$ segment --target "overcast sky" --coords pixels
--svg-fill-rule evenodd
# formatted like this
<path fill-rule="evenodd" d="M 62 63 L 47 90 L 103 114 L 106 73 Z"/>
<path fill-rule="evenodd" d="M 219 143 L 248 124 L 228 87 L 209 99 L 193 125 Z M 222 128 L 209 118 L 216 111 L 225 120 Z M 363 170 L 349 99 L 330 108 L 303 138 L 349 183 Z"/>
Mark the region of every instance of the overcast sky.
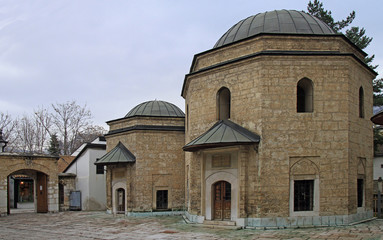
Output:
<path fill-rule="evenodd" d="M 227 1 L 221 0 L 211 1 L 207 0 L 167 1 L 155 0 L 151 1 L 141 0 L 134 1 L 124 0 L 42 0 L 0 0 L 0 112 L 9 113 L 14 117 L 31 113 L 39 106 L 48 106 L 52 103 L 62 103 L 74 100 L 81 105 L 87 104 L 94 116 L 95 123 L 106 127 L 105 121 L 123 117 L 132 108 L 142 102 L 155 99 L 171 102 L 184 110 L 184 99 L 180 96 L 184 77 L 188 72 L 194 55 L 212 48 L 216 42 L 230 27 L 246 17 L 262 12 L 283 9 L 306 10 L 308 0 L 251 0 Z M 345 19 L 352 10 L 356 10 L 356 18 L 352 25 L 365 27 L 369 36 L 375 38 L 365 52 L 376 55 L 374 63 L 381 66 L 376 70 L 381 73 L 378 77 L 383 77 L 383 38 L 382 23 L 383 1 L 379 0 L 322 0 L 325 8 L 332 11 L 335 20 Z"/>

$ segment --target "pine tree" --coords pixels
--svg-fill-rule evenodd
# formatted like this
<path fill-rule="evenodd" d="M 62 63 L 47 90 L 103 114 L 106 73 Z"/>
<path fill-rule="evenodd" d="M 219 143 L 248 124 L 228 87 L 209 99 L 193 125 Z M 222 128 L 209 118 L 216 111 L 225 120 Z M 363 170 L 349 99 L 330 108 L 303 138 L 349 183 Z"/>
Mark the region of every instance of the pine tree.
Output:
<path fill-rule="evenodd" d="M 60 153 L 60 148 L 59 144 L 60 145 L 58 140 L 57 135 L 55 132 L 52 136 L 51 134 L 50 145 L 50 147 L 48 149 L 49 154 L 56 156 L 58 156 Z"/>
<path fill-rule="evenodd" d="M 323 4 L 319 0 L 315 0 L 312 2 L 310 0 L 307 7 L 308 13 L 316 17 L 324 22 L 329 26 L 337 33 L 342 33 L 352 42 L 362 50 L 366 48 L 371 42 L 373 38 L 365 35 L 366 29 L 357 27 L 352 27 L 344 32 L 340 31 L 343 30 L 351 24 L 355 18 L 355 11 L 353 11 L 349 14 L 345 20 L 335 21 L 332 16 L 332 12 L 324 9 Z M 376 55 L 368 56 L 363 59 L 367 65 L 372 69 L 376 69 L 379 65 L 372 65 L 372 62 L 375 56 Z"/>
<path fill-rule="evenodd" d="M 308 13 L 316 17 L 324 22 L 333 29 L 336 33 L 343 33 L 341 30 L 343 30 L 350 25 L 355 18 L 355 11 L 352 11 L 345 20 L 335 21 L 332 16 L 332 12 L 324 9 L 323 4 L 319 0 L 315 0 L 312 2 L 310 0 L 307 7 Z M 344 32 L 345 36 L 353 43 L 362 50 L 366 48 L 371 42 L 374 39 L 365 35 L 366 31 L 362 26 L 362 28 L 356 27 L 352 27 Z M 374 106 L 379 106 L 383 105 L 383 95 L 382 91 L 383 87 L 383 79 L 375 79 L 373 82 Z M 379 65 L 372 65 L 372 62 L 375 56 L 376 55 L 366 56 L 364 62 L 372 69 L 376 69 Z"/>

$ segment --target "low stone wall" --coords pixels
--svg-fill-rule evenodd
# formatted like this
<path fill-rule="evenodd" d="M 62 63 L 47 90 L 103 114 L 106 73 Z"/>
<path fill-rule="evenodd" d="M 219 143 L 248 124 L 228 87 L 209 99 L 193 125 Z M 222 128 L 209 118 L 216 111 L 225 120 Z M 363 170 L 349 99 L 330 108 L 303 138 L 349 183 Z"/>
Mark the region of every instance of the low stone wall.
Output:
<path fill-rule="evenodd" d="M 373 211 L 367 211 L 350 215 L 323 216 L 292 217 L 284 217 L 262 218 L 240 218 L 236 220 L 236 225 L 246 228 L 265 229 L 291 228 L 308 227 L 320 227 L 339 226 L 352 225 L 360 222 L 367 221 L 373 219 Z M 190 222 L 195 223 L 204 223 L 204 217 L 190 214 L 186 211 L 184 214 Z"/>

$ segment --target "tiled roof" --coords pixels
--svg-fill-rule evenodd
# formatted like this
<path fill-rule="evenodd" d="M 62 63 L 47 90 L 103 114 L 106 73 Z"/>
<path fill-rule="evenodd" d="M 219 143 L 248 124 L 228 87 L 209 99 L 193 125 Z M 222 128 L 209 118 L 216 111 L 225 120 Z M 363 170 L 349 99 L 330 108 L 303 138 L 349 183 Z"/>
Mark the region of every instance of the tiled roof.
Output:
<path fill-rule="evenodd" d="M 58 169 L 59 173 L 62 173 L 71 163 L 75 158 L 75 156 L 66 156 L 62 155 L 64 156 L 60 156 L 57 163 L 58 163 Z"/>

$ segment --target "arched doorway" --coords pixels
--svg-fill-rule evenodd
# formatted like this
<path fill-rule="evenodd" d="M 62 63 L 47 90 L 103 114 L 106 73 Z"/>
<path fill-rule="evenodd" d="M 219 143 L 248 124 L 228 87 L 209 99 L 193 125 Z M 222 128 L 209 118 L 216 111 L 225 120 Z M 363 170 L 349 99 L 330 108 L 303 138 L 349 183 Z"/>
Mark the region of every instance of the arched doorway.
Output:
<path fill-rule="evenodd" d="M 214 214 L 213 219 L 216 220 L 230 220 L 231 218 L 231 185 L 229 182 L 223 181 L 218 181 L 220 182 L 216 182 L 213 186 L 214 198 L 213 202 L 214 208 Z"/>
<path fill-rule="evenodd" d="M 119 213 L 125 213 L 125 190 L 122 188 L 118 188 L 116 191 L 116 212 Z"/>
<path fill-rule="evenodd" d="M 22 211 L 22 212 L 29 211 L 40 213 L 48 213 L 48 199 L 47 188 L 48 176 L 44 173 L 35 170 L 27 169 L 22 169 L 8 175 L 7 180 L 7 214 L 15 213 Z"/>

